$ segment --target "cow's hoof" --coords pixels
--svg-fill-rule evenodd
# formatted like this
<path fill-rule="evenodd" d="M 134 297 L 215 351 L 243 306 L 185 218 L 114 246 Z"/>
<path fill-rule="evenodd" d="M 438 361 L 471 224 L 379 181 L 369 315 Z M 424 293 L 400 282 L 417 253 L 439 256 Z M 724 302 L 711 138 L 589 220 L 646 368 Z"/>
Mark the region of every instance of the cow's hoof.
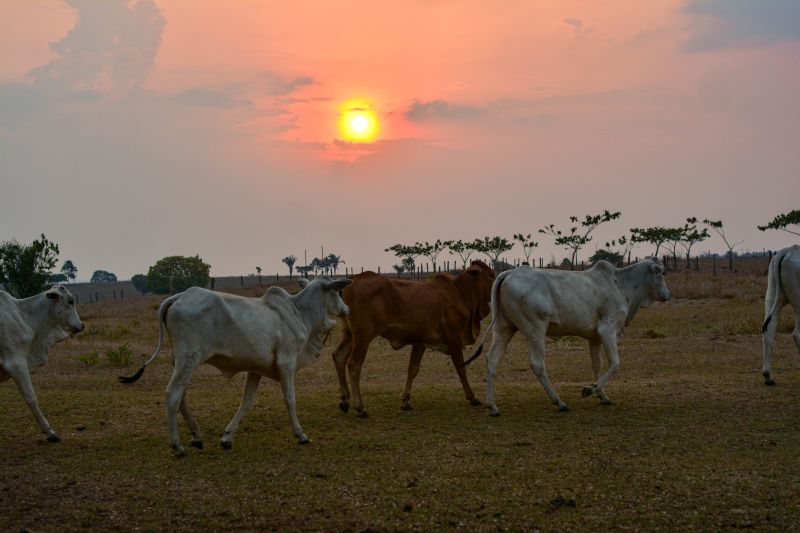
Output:
<path fill-rule="evenodd" d="M 413 410 L 413 406 L 409 403 L 402 403 L 401 406 L 401 410 L 408 411 L 409 411 Z"/>
<path fill-rule="evenodd" d="M 201 450 L 203 449 L 203 441 L 198 439 L 194 439 L 190 441 L 190 446 L 194 447 Z"/>
<path fill-rule="evenodd" d="M 606 398 L 607 399 L 602 399 L 600 403 L 601 403 L 602 406 L 612 406 L 613 404 L 614 403 L 610 400 Z"/>
<path fill-rule="evenodd" d="M 52 443 L 57 443 L 61 441 L 61 439 L 54 431 L 47 436 L 47 440 Z"/>
<path fill-rule="evenodd" d="M 222 440 L 220 441 L 220 445 L 223 449 L 227 450 L 230 450 L 232 447 L 232 441 L 226 440 Z"/>
<path fill-rule="evenodd" d="M 367 412 L 368 411 L 361 409 L 358 413 L 358 417 L 361 418 L 368 418 L 369 416 Z"/>
<path fill-rule="evenodd" d="M 489 416 L 493 417 L 497 417 L 501 416 L 501 412 L 497 409 L 495 408 L 490 408 L 489 411 Z"/>
<path fill-rule="evenodd" d="M 775 386 L 776 384 L 775 380 L 771 378 L 766 378 L 765 381 L 765 385 L 768 386 Z"/>
<path fill-rule="evenodd" d="M 592 395 L 593 393 L 593 388 L 591 387 L 584 387 L 582 390 L 581 397 L 584 398 Z"/>
<path fill-rule="evenodd" d="M 186 452 L 184 448 L 179 446 L 174 448 L 174 454 L 175 458 L 183 458 L 187 456 Z"/>
<path fill-rule="evenodd" d="M 311 440 L 306 436 L 304 436 L 300 438 L 299 437 L 298 444 L 302 445 L 306 445 L 311 443 Z"/>
<path fill-rule="evenodd" d="M 558 411 L 562 412 L 566 412 L 570 410 L 570 409 L 567 405 L 562 403 L 563 404 L 558 405 Z"/>
<path fill-rule="evenodd" d="M 469 400 L 470 404 L 474 406 L 481 406 L 482 404 L 482 402 L 477 398 L 473 398 Z"/>
<path fill-rule="evenodd" d="M 349 409 L 349 403 L 343 401 L 339 403 L 339 407 L 342 412 L 344 413 L 348 413 Z"/>

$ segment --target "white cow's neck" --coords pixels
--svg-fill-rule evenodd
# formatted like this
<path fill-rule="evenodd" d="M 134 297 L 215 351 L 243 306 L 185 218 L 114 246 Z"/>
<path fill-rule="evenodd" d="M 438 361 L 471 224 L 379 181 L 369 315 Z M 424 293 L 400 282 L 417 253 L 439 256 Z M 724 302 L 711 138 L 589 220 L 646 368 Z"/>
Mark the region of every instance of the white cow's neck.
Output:
<path fill-rule="evenodd" d="M 67 338 L 68 334 L 55 324 L 50 315 L 51 304 L 44 293 L 20 300 L 19 301 L 19 309 L 26 319 L 26 323 L 34 326 L 30 352 L 31 359 L 28 363 L 33 367 L 44 363 L 50 348 L 57 342 Z"/>
<path fill-rule="evenodd" d="M 317 357 L 322 349 L 325 336 L 336 324 L 335 320 L 327 318 L 327 309 L 324 300 L 324 295 L 320 287 L 310 287 L 302 291 L 291 297 L 299 310 L 303 321 L 309 334 L 308 340 L 303 350 L 304 353 Z"/>
<path fill-rule="evenodd" d="M 645 262 L 639 262 L 627 267 L 616 270 L 616 276 L 620 290 L 627 300 L 628 306 L 627 315 L 625 323 L 626 327 L 631 322 L 641 306 L 648 300 L 648 294 L 649 288 L 645 285 L 644 280 L 649 265 Z"/>

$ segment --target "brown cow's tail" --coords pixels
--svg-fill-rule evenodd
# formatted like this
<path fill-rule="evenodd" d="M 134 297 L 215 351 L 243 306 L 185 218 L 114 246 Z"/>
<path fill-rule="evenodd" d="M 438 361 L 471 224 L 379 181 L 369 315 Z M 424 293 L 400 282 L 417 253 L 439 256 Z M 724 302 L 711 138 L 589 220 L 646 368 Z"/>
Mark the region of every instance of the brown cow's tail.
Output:
<path fill-rule="evenodd" d="M 479 357 L 483 350 L 486 338 L 494 323 L 497 317 L 499 304 L 500 286 L 505 279 L 509 275 L 514 271 L 512 270 L 508 270 L 497 276 L 493 284 L 491 292 L 491 299 L 490 306 L 492 315 L 492 319 L 486 329 L 482 337 L 478 348 L 470 358 L 464 362 L 462 366 L 466 366 Z"/>
<path fill-rule="evenodd" d="M 159 341 L 156 349 L 154 353 L 139 369 L 136 373 L 130 376 L 118 376 L 118 382 L 125 384 L 130 384 L 136 382 L 143 374 L 146 368 L 159 354 L 162 348 L 163 344 L 165 329 L 165 323 L 167 312 L 172 305 L 178 300 L 182 293 L 170 297 L 164 300 L 160 306 L 159 311 L 159 322 L 160 328 Z"/>
<path fill-rule="evenodd" d="M 771 260 L 769 267 L 769 281 L 774 282 L 769 284 L 768 291 L 772 293 L 773 301 L 771 309 L 767 310 L 767 315 L 762 326 L 762 334 L 765 333 L 769 324 L 778 313 L 778 297 L 782 289 L 781 284 L 781 269 L 783 260 L 785 257 L 786 253 L 783 249 Z"/>

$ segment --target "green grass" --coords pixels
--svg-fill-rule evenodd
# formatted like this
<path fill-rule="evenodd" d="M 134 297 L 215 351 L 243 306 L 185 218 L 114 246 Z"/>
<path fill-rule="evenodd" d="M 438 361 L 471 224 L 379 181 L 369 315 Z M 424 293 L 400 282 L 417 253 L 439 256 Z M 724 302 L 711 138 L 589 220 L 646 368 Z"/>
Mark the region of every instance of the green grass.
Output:
<path fill-rule="evenodd" d="M 800 365 L 789 334 L 779 333 L 774 363 L 778 387 L 765 387 L 760 372 L 760 336 L 752 328 L 763 316 L 763 302 L 748 296 L 702 300 L 681 298 L 643 310 L 621 338 L 621 369 L 605 388 L 615 405 L 605 408 L 595 399 L 580 399 L 581 388 L 593 381 L 585 341 L 570 338 L 548 343 L 548 373 L 571 412 L 557 413 L 530 371 L 521 337 L 515 337 L 501 365 L 495 390 L 502 417 L 488 418 L 485 408 L 467 405 L 448 356 L 427 352 L 412 392 L 413 412 L 399 410 L 409 349 L 394 353 L 382 340 L 373 344 L 363 370 L 362 386 L 369 419 L 338 411 L 338 386 L 330 354 L 337 339 L 330 339 L 319 363 L 298 373 L 298 415 L 312 445 L 295 445 L 278 384 L 263 381 L 257 403 L 244 421 L 229 452 L 218 446 L 219 436 L 239 405 L 243 376 L 227 380 L 209 366 L 199 370 L 187 397 L 206 436 L 204 451 L 188 448 L 188 458 L 174 460 L 167 442 L 163 391 L 172 369 L 166 352 L 134 386 L 117 385 L 115 375 L 132 372 L 156 345 L 156 298 L 85 305 L 80 311 L 110 334 L 104 338 L 81 335 L 57 346 L 48 364 L 33 376 L 43 411 L 64 441 L 55 445 L 47 443 L 11 382 L 0 385 L 0 449 L 4 455 L 0 479 L 0 530 L 144 529 L 361 530 L 435 530 L 457 528 L 472 530 L 641 530 L 796 529 L 799 520 L 800 466 Z M 102 353 L 129 341 L 133 361 L 128 369 L 83 364 L 77 357 L 97 349 Z M 485 365 L 481 358 L 468 369 L 470 381 L 481 400 L 485 391 Z M 794 321 L 787 309 L 781 317 L 782 330 Z M 677 294 L 682 289 L 677 275 L 668 279 Z M 189 433 L 182 422 L 184 445 Z"/>

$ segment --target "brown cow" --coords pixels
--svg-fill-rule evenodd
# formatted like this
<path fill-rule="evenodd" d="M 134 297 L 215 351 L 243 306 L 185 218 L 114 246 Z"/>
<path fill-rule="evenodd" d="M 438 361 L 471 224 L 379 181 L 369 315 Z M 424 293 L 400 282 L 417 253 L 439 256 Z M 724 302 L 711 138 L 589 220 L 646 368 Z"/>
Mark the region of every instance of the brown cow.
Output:
<path fill-rule="evenodd" d="M 344 327 L 343 338 L 333 354 L 340 383 L 341 402 L 339 407 L 346 413 L 349 409 L 350 392 L 345 371 L 346 365 L 352 385 L 353 404 L 360 417 L 367 417 L 360 391 L 361 369 L 370 344 L 378 335 L 386 338 L 395 350 L 408 345 L 412 346 L 407 379 L 401 405 L 402 410 L 411 410 L 410 396 L 411 385 L 418 372 L 422 356 L 427 347 L 450 355 L 468 401 L 475 405 L 481 404 L 470 388 L 463 365 L 463 349 L 465 344 L 472 344 L 480 333 L 481 320 L 489 313 L 490 292 L 495 273 L 482 261 L 473 261 L 468 269 L 455 277 L 448 274 L 439 274 L 427 282 L 390 279 L 371 272 L 355 275 L 352 284 L 345 288 L 342 297 L 351 310 Z"/>

